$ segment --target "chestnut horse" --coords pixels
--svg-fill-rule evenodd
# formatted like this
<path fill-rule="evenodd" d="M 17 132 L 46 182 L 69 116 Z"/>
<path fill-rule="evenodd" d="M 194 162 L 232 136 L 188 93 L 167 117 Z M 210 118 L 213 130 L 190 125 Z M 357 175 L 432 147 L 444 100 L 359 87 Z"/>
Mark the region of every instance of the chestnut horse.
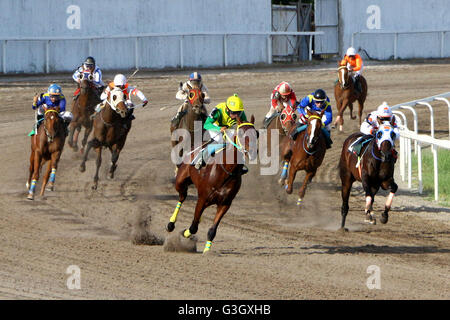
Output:
<path fill-rule="evenodd" d="M 91 134 L 93 121 L 90 116 L 94 113 L 94 109 L 97 104 L 101 102 L 100 98 L 98 97 L 97 90 L 92 82 L 93 77 L 90 73 L 82 72 L 79 76 L 81 80 L 79 86 L 80 93 L 72 105 L 73 120 L 71 122 L 69 128 L 69 137 L 68 144 L 75 152 L 79 150 L 77 144 L 79 134 L 83 125 L 84 129 L 85 128 L 81 152 L 83 154 L 90 132 Z"/>
<path fill-rule="evenodd" d="M 270 157 L 271 153 L 272 133 L 278 133 L 279 154 L 282 150 L 281 148 L 282 144 L 282 140 L 286 137 L 293 126 L 294 126 L 297 119 L 297 115 L 294 108 L 289 105 L 285 104 L 285 106 L 281 113 L 276 113 L 273 117 L 270 122 L 265 129 L 267 129 L 267 142 L 266 144 L 268 152 L 267 155 Z"/>
<path fill-rule="evenodd" d="M 94 135 L 93 139 L 90 140 L 84 154 L 83 160 L 80 166 L 80 171 L 85 172 L 85 163 L 87 159 L 89 151 L 93 146 L 97 153 L 96 166 L 96 172 L 94 178 L 94 184 L 92 189 L 97 189 L 99 168 L 100 168 L 102 160 L 102 147 L 108 147 L 111 152 L 111 165 L 109 173 L 111 179 L 113 179 L 119 155 L 125 143 L 128 133 L 131 128 L 131 118 L 128 117 L 128 109 L 125 103 L 125 95 L 120 89 L 116 88 L 110 92 L 110 95 L 101 111 L 96 114 L 93 121 Z"/>
<path fill-rule="evenodd" d="M 291 194 L 293 190 L 293 184 L 297 171 L 304 170 L 306 173 L 303 184 L 299 190 L 299 197 L 297 201 L 297 205 L 301 205 L 307 188 L 307 184 L 311 182 L 323 160 L 326 152 L 326 138 L 322 132 L 322 117 L 325 111 L 318 113 L 306 107 L 307 113 L 307 119 L 306 129 L 297 134 L 294 140 L 289 137 L 283 145 L 283 149 L 282 156 L 284 160 L 283 170 L 280 179 L 280 184 L 285 185 L 286 193 Z M 295 126 L 292 131 L 297 129 Z"/>
<path fill-rule="evenodd" d="M 39 178 L 40 170 L 46 161 L 51 161 L 47 166 L 40 194 L 42 196 L 44 195 L 45 187 L 50 179 L 50 182 L 47 189 L 53 192 L 56 171 L 64 146 L 66 135 L 64 122 L 59 115 L 59 108 L 43 108 L 44 112 L 44 118 L 43 122 L 38 129 L 35 135 L 31 136 L 31 151 L 29 173 L 29 177 L 26 184 L 27 188 L 29 191 L 27 198 L 34 201 L 34 195 L 36 184 Z"/>
<path fill-rule="evenodd" d="M 189 185 L 193 183 L 198 191 L 198 198 L 192 223 L 189 229 L 183 230 L 183 236 L 188 238 L 197 232 L 201 216 L 204 210 L 211 205 L 216 204 L 217 209 L 213 224 L 207 234 L 207 241 L 203 253 L 209 251 L 216 233 L 219 224 L 221 220 L 230 207 L 233 200 L 240 189 L 242 179 L 241 175 L 247 171 L 243 168 L 246 156 L 251 160 L 255 159 L 257 154 L 257 142 L 258 134 L 254 126 L 254 117 L 252 116 L 250 122 L 238 123 L 236 131 L 231 138 L 225 133 L 223 139 L 228 141 L 222 152 L 216 152 L 216 156 L 208 161 L 205 167 L 198 170 L 193 166 L 189 160 L 195 158 L 192 153 L 189 158 L 186 156 L 177 173 L 175 187 L 179 194 L 179 201 L 172 216 L 166 228 L 170 232 L 174 230 L 178 214 L 183 202 L 186 199 Z"/>
<path fill-rule="evenodd" d="M 333 125 L 333 129 L 339 123 L 339 130 L 342 131 L 343 129 L 343 122 L 344 124 L 343 114 L 347 106 L 349 107 L 350 111 L 350 116 L 352 120 L 356 119 L 356 116 L 353 116 L 353 102 L 358 101 L 359 108 L 358 112 L 359 120 L 359 125 L 361 125 L 362 118 L 362 113 L 367 95 L 367 89 L 368 91 L 367 83 L 365 79 L 361 74 L 360 78 L 359 78 L 362 90 L 361 93 L 355 91 L 353 78 L 349 76 L 349 69 L 345 66 L 340 66 L 338 69 L 338 80 L 335 86 L 335 91 L 334 89 L 335 96 L 336 106 L 338 110 L 338 115 Z"/>
<path fill-rule="evenodd" d="M 366 204 L 365 211 L 366 217 L 365 221 L 375 225 L 376 221 L 372 211 L 374 199 L 375 195 L 381 186 L 384 190 L 390 189 L 390 193 L 386 201 L 384 211 L 380 220 L 384 225 L 388 220 L 388 213 L 391 207 L 394 195 L 397 190 L 397 185 L 394 181 L 394 167 L 395 161 L 393 156 L 395 133 L 392 126 L 388 122 L 384 122 L 379 128 L 375 135 L 374 139 L 362 147 L 360 159 L 354 153 L 349 151 L 349 147 L 362 133 L 355 133 L 349 136 L 344 142 L 341 154 L 339 165 L 340 176 L 342 184 L 341 196 L 343 201 L 341 211 L 342 217 L 341 226 L 341 230 L 345 230 L 345 222 L 349 207 L 348 203 L 351 189 L 353 182 L 357 180 L 361 182 L 366 198 Z"/>
<path fill-rule="evenodd" d="M 206 120 L 205 115 L 201 112 L 204 100 L 204 95 L 198 87 L 192 87 L 188 85 L 189 90 L 188 97 L 187 110 L 185 115 L 181 118 L 178 126 L 171 124 L 170 129 L 171 134 L 177 129 L 184 129 L 188 131 L 190 135 L 190 142 L 191 150 L 194 146 L 194 138 L 197 134 L 202 139 L 204 130 L 203 125 Z M 183 140 L 183 136 L 177 139 L 179 140 L 172 140 L 172 149 Z M 179 155 L 181 159 L 183 156 L 183 148 L 181 148 Z M 196 121 L 200 122 L 195 127 L 194 125 Z M 175 168 L 175 173 L 177 170 Z"/>

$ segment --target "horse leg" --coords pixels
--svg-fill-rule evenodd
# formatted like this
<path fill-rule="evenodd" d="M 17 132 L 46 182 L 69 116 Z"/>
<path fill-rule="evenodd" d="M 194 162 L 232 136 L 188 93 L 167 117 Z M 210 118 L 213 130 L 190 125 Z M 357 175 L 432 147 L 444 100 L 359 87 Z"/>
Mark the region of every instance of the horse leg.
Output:
<path fill-rule="evenodd" d="M 316 174 L 316 170 L 308 172 L 306 172 L 306 173 L 303 184 L 299 190 L 299 197 L 297 201 L 297 206 L 300 206 L 303 200 L 307 187 L 308 183 L 310 183 L 315 175 Z"/>
<path fill-rule="evenodd" d="M 101 144 L 99 140 L 95 138 L 90 141 L 89 142 L 86 150 L 85 151 L 83 159 L 81 164 L 80 165 L 80 172 L 85 172 L 86 169 L 85 164 L 85 163 L 87 160 L 89 152 L 92 147 L 97 148 L 97 147 L 101 147 Z"/>
<path fill-rule="evenodd" d="M 34 156 L 35 152 L 33 151 L 32 150 L 30 157 L 29 175 L 26 185 L 28 191 L 31 185 L 31 181 L 33 173 L 34 165 Z"/>
<path fill-rule="evenodd" d="M 382 224 L 386 224 L 388 221 L 388 215 L 389 211 L 390 211 L 394 196 L 398 188 L 398 185 L 392 180 L 389 184 L 390 192 L 387 198 L 385 205 L 384 211 L 380 219 L 380 221 Z"/>
<path fill-rule="evenodd" d="M 289 165 L 289 161 L 285 160 L 283 162 L 282 174 L 281 172 L 280 178 L 278 182 L 281 186 L 284 186 L 286 184 L 286 180 L 288 172 Z"/>
<path fill-rule="evenodd" d="M 100 146 L 98 147 L 96 147 L 95 150 L 97 152 L 96 167 L 96 171 L 94 177 L 94 183 L 92 187 L 93 190 L 96 190 L 98 185 L 99 176 L 98 175 L 102 160 L 102 147 Z"/>
<path fill-rule="evenodd" d="M 370 224 L 376 224 L 376 220 L 372 211 L 371 210 L 372 205 L 374 201 L 374 194 L 368 182 L 368 177 L 362 177 L 362 182 L 363 188 L 365 192 L 366 203 L 365 208 L 365 216 L 366 214 L 365 222 L 367 222 Z"/>
<path fill-rule="evenodd" d="M 341 109 L 342 105 L 342 100 L 336 98 L 336 109 L 339 111 Z M 337 124 L 339 123 L 340 119 L 339 113 L 338 111 L 338 115 L 332 125 L 332 129 L 335 129 Z"/>
<path fill-rule="evenodd" d="M 56 175 L 57 168 L 59 160 L 61 156 L 61 151 L 56 152 L 52 153 L 51 160 L 51 161 L 48 168 L 47 169 L 47 176 L 50 168 L 51 168 L 51 173 L 49 179 L 49 184 L 47 188 L 47 190 L 52 191 L 54 190 L 54 186 Z M 43 191 L 41 191 L 42 194 L 40 195 L 43 195 Z M 48 175 L 47 177 L 47 182 L 48 180 Z"/>
<path fill-rule="evenodd" d="M 292 164 L 292 160 L 289 168 L 289 172 L 288 179 L 287 183 L 285 187 L 288 194 L 291 194 L 293 190 L 293 182 L 294 182 L 297 171 L 297 168 Z"/>
<path fill-rule="evenodd" d="M 72 149 L 73 146 L 73 137 L 75 129 L 74 121 L 73 119 L 69 125 L 69 129 L 68 144 Z"/>
<path fill-rule="evenodd" d="M 336 120 L 337 122 L 339 118 L 339 131 L 343 131 L 343 127 L 344 121 L 343 114 L 345 110 L 345 109 L 349 104 L 349 99 L 347 98 L 345 98 L 342 103 L 342 105 L 337 118 Z"/>
<path fill-rule="evenodd" d="M 34 195 L 36 184 L 39 178 L 40 169 L 41 165 L 42 154 L 39 152 L 35 152 L 34 158 L 33 169 L 33 173 L 31 182 L 29 190 L 29 195 L 28 193 L 27 199 L 32 200 L 34 200 Z"/>
<path fill-rule="evenodd" d="M 117 163 L 119 156 L 121 150 L 119 149 L 118 148 L 117 144 L 116 144 L 112 146 L 111 151 L 111 166 L 109 171 L 110 179 L 113 179 L 115 170 L 117 167 L 116 163 Z"/>
<path fill-rule="evenodd" d="M 183 172 L 184 173 L 184 177 L 180 177 L 175 183 L 175 187 L 179 194 L 179 200 L 166 228 L 168 232 L 172 232 L 175 228 L 175 222 L 176 224 L 178 214 L 181 208 L 182 204 L 185 200 L 187 196 L 188 191 L 189 181 L 187 174 Z M 185 170 L 186 173 L 188 170 L 188 168 L 187 168 L 183 170 Z"/>
<path fill-rule="evenodd" d="M 43 176 L 43 179 L 40 194 L 41 198 L 44 194 L 46 185 L 47 185 L 49 179 L 52 166 L 52 161 L 50 160 L 47 165 L 45 173 Z"/>
<path fill-rule="evenodd" d="M 196 234 L 198 230 L 198 226 L 200 222 L 201 216 L 203 212 L 206 208 L 205 204 L 205 200 L 199 197 L 196 206 L 193 220 L 190 227 L 189 228 L 184 230 L 183 235 L 185 238 L 189 238 L 191 235 Z"/>
<path fill-rule="evenodd" d="M 349 106 L 350 115 L 350 119 L 354 120 L 355 118 L 356 120 L 356 116 L 353 116 L 353 103 L 350 103 Z"/>
<path fill-rule="evenodd" d="M 93 129 L 93 125 L 89 126 L 91 127 L 85 128 L 84 135 L 82 142 L 82 147 L 80 151 L 82 155 L 84 153 L 85 147 L 87 143 L 88 138 Z"/>
<path fill-rule="evenodd" d="M 214 220 L 212 227 L 208 230 L 207 236 L 207 240 L 203 253 L 205 253 L 209 251 L 211 247 L 213 239 L 215 238 L 218 226 L 221 220 L 230 207 L 232 205 L 230 204 L 226 205 L 218 205 L 217 211 Z"/>
<path fill-rule="evenodd" d="M 362 114 L 364 106 L 364 102 L 360 100 L 358 100 L 358 105 L 359 109 L 358 112 L 359 120 L 359 124 L 361 127 L 362 119 Z"/>

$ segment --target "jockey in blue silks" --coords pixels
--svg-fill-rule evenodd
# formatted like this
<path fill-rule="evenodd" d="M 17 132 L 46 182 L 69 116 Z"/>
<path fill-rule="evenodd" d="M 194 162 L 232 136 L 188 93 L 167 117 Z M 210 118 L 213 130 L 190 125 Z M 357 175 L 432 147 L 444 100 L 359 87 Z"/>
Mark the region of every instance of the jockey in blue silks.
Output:
<path fill-rule="evenodd" d="M 329 97 L 326 95 L 325 91 L 321 89 L 317 89 L 316 91 L 308 95 L 301 100 L 297 105 L 297 109 L 299 113 L 299 123 L 305 125 L 307 124 L 308 119 L 306 108 L 320 113 L 325 109 L 322 119 L 323 124 L 322 131 L 326 138 L 327 149 L 331 147 L 332 141 L 330 135 L 330 124 L 332 121 L 332 110 Z M 307 127 L 300 126 L 297 132 L 303 131 L 302 130 Z"/>
<path fill-rule="evenodd" d="M 68 125 L 72 119 L 72 114 L 70 111 L 66 111 L 66 100 L 62 92 L 61 87 L 57 84 L 51 84 L 48 88 L 47 93 L 43 93 L 39 95 L 36 95 L 33 99 L 32 109 L 36 110 L 37 108 L 36 129 L 30 132 L 29 136 L 34 135 L 37 131 L 37 129 L 42 121 L 44 118 L 45 111 L 44 108 L 59 108 L 59 115 L 64 121 L 65 126 L 66 130 Z"/>

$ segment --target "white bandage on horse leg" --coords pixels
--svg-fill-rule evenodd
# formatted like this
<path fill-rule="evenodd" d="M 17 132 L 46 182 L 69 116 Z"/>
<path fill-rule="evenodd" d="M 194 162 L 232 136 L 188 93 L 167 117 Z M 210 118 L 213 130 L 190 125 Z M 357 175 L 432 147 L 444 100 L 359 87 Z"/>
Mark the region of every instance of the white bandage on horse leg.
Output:
<path fill-rule="evenodd" d="M 393 200 L 395 194 L 391 192 L 390 192 L 387 198 L 385 206 L 389 209 L 390 209 L 392 204 Z"/>
<path fill-rule="evenodd" d="M 367 213 L 370 209 L 372 202 L 372 197 L 370 196 L 366 196 L 366 203 L 365 212 Z"/>

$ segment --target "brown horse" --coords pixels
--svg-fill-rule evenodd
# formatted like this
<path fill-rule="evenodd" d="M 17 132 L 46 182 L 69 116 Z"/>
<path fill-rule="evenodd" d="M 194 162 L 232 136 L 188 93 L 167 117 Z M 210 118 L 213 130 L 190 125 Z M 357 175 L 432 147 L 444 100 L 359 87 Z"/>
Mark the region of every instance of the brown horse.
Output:
<path fill-rule="evenodd" d="M 29 173 L 29 177 L 26 184 L 27 188 L 29 191 L 27 199 L 34 200 L 34 195 L 36 184 L 39 178 L 40 171 L 45 162 L 50 161 L 50 162 L 47 166 L 46 171 L 41 189 L 40 195 L 43 196 L 47 184 L 50 178 L 48 189 L 53 191 L 57 167 L 64 147 L 65 139 L 66 138 L 64 121 L 59 116 L 59 108 L 44 108 L 44 118 L 43 122 L 37 131 L 35 135 L 31 136 L 31 151 Z"/>
<path fill-rule="evenodd" d="M 285 140 L 282 156 L 284 160 L 283 170 L 280 179 L 288 194 L 292 194 L 293 184 L 297 171 L 304 170 L 306 173 L 303 183 L 299 191 L 299 197 L 297 201 L 297 205 L 301 205 L 307 188 L 307 184 L 311 182 L 323 160 L 326 152 L 326 139 L 322 131 L 322 117 L 325 111 L 318 113 L 308 108 L 306 108 L 308 117 L 306 128 L 297 135 L 294 140 L 290 138 Z M 288 175 L 287 182 L 285 181 Z"/>
<path fill-rule="evenodd" d="M 273 134 L 277 133 L 278 135 L 279 153 L 281 154 L 282 150 L 281 148 L 282 144 L 282 140 L 286 137 L 291 129 L 295 124 L 296 119 L 297 121 L 297 116 L 293 107 L 286 105 L 280 113 L 276 113 L 270 122 L 265 129 L 267 129 L 267 142 L 266 144 L 268 152 L 267 155 L 270 156 L 271 154 L 272 132 Z"/>
<path fill-rule="evenodd" d="M 204 210 L 211 205 L 216 204 L 217 209 L 213 224 L 207 234 L 207 242 L 205 246 L 204 253 L 209 251 L 213 240 L 216 234 L 217 228 L 221 220 L 230 207 L 232 202 L 239 190 L 241 185 L 242 174 L 246 172 L 244 168 L 245 157 L 247 157 L 251 160 L 255 159 L 257 154 L 257 140 L 258 134 L 254 126 L 254 118 L 252 115 L 250 123 L 242 123 L 238 121 L 236 132 L 231 138 L 224 134 L 224 137 L 228 142 L 224 150 L 208 161 L 207 165 L 198 171 L 190 162 L 195 156 L 186 157 L 185 161 L 179 168 L 176 179 L 175 187 L 179 194 L 179 201 L 167 227 L 169 233 L 174 230 L 178 214 L 182 204 L 187 197 L 188 187 L 192 183 L 196 186 L 198 193 L 198 198 L 195 210 L 194 218 L 189 229 L 184 230 L 183 236 L 188 238 L 197 232 L 201 216 Z"/>
<path fill-rule="evenodd" d="M 357 180 L 361 182 L 366 196 L 366 204 L 365 211 L 366 217 L 365 221 L 375 225 L 376 221 L 372 211 L 374 199 L 375 195 L 381 186 L 385 190 L 390 189 L 390 193 L 386 201 L 384 211 L 380 220 L 384 225 L 388 220 L 388 213 L 391 207 L 394 195 L 398 188 L 393 178 L 395 161 L 393 156 L 395 133 L 391 125 L 386 122 L 379 126 L 374 139 L 362 147 L 360 159 L 352 152 L 348 150 L 350 145 L 363 134 L 355 133 L 349 136 L 344 142 L 339 163 L 340 176 L 342 184 L 341 196 L 343 201 L 341 211 L 342 217 L 341 230 L 347 230 L 344 228 L 346 218 L 349 208 L 348 200 L 353 182 Z"/>
<path fill-rule="evenodd" d="M 96 166 L 96 172 L 94 178 L 93 190 L 97 189 L 99 169 L 101 165 L 102 159 L 101 155 L 102 151 L 102 147 L 108 147 L 111 152 L 111 165 L 109 173 L 112 180 L 117 166 L 116 163 L 118 161 L 119 155 L 125 143 L 128 133 L 131 128 L 131 120 L 128 116 L 128 109 L 125 103 L 125 95 L 121 90 L 116 88 L 110 92 L 110 96 L 101 111 L 95 115 L 93 124 L 94 132 L 94 138 L 90 140 L 84 154 L 83 160 L 80 166 L 80 171 L 85 172 L 85 163 L 87 159 L 89 151 L 93 146 L 97 153 Z"/>
<path fill-rule="evenodd" d="M 361 74 L 360 81 L 362 90 L 361 93 L 355 91 L 354 83 L 353 79 L 349 75 L 349 69 L 345 66 L 340 66 L 338 69 L 338 80 L 335 86 L 335 91 L 334 89 L 335 96 L 336 106 L 338 110 L 338 115 L 333 125 L 333 129 L 339 123 L 339 130 L 342 131 L 343 129 L 343 122 L 344 124 L 343 114 L 347 106 L 349 107 L 350 111 L 350 116 L 352 120 L 356 119 L 356 116 L 353 116 L 353 102 L 358 101 L 359 108 L 358 112 L 359 120 L 359 125 L 361 125 L 362 118 L 361 120 L 365 99 L 366 101 L 368 87 L 365 79 Z"/>
<path fill-rule="evenodd" d="M 94 113 L 94 109 L 97 104 L 101 102 L 96 89 L 92 81 L 93 79 L 91 74 L 87 73 L 80 73 L 80 82 L 79 87 L 80 93 L 72 105 L 73 120 L 71 122 L 69 128 L 69 137 L 68 144 L 75 152 L 79 150 L 77 144 L 79 134 L 83 125 L 84 129 L 85 128 L 81 152 L 83 154 L 90 132 L 91 134 L 93 121 L 90 116 Z"/>
<path fill-rule="evenodd" d="M 205 96 L 198 87 L 191 87 L 188 83 L 187 85 L 189 90 L 187 104 L 187 109 L 184 116 L 180 120 L 180 122 L 177 126 L 171 123 L 170 130 L 171 134 L 177 129 L 182 129 L 187 130 L 186 134 L 189 133 L 190 140 L 190 144 L 191 150 L 194 146 L 194 137 L 199 136 L 201 141 L 204 131 L 203 126 L 206 119 L 205 115 L 202 112 L 202 108 Z M 172 148 L 173 148 L 184 140 L 182 135 L 176 140 L 171 140 Z M 180 160 L 183 156 L 183 148 L 180 148 L 179 154 Z M 176 165 L 175 172 L 175 176 L 179 167 Z"/>

